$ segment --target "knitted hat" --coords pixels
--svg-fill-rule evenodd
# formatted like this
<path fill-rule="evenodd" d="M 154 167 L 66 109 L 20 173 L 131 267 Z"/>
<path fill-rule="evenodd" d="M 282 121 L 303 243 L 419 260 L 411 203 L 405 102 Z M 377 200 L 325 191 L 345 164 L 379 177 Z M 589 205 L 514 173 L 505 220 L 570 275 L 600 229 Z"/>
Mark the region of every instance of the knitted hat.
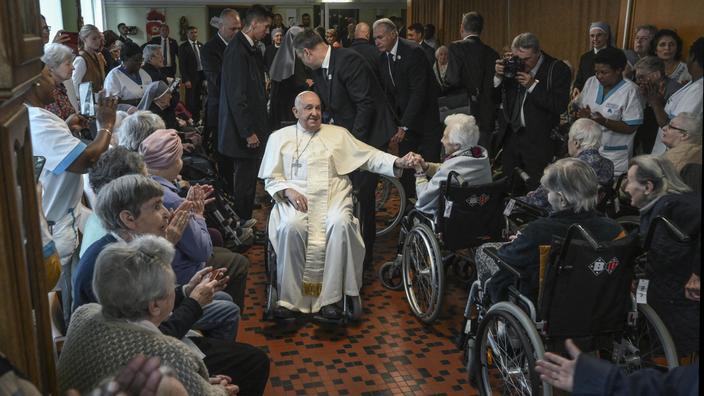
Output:
<path fill-rule="evenodd" d="M 143 140 L 139 147 L 139 152 L 143 157 L 146 164 L 149 169 L 164 169 L 168 168 L 182 156 L 183 152 L 183 147 L 180 138 L 175 130 L 171 129 L 159 129 Z"/>

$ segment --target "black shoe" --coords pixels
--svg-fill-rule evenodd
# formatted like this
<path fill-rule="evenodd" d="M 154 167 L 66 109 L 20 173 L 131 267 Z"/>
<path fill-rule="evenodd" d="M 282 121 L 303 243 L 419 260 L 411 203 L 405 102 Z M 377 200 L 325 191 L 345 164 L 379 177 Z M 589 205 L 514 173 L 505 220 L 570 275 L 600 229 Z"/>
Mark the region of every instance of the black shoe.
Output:
<path fill-rule="evenodd" d="M 292 319 L 298 316 L 299 314 L 298 312 L 291 310 L 281 306 L 277 306 L 274 310 L 273 314 L 276 319 Z"/>
<path fill-rule="evenodd" d="M 332 320 L 338 320 L 342 319 L 342 309 L 336 304 L 331 304 L 325 306 L 321 308 L 320 312 L 321 316 L 325 319 Z"/>

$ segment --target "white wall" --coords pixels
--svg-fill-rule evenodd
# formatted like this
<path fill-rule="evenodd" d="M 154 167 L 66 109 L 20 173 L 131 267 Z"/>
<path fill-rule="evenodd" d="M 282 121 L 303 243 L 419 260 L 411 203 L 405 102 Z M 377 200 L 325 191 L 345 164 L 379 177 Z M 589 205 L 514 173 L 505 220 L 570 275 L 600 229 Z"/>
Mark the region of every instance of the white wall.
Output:
<path fill-rule="evenodd" d="M 196 26 L 199 30 L 199 41 L 203 42 L 207 41 L 208 21 L 208 11 L 207 6 L 192 6 L 176 5 L 153 7 L 148 7 L 129 5 L 106 4 L 105 9 L 106 29 L 110 29 L 117 32 L 117 26 L 120 22 L 124 22 L 129 26 L 137 26 L 139 32 L 134 36 L 129 36 L 138 44 L 143 44 L 146 40 L 146 34 L 145 29 L 147 21 L 146 16 L 153 8 L 165 14 L 166 18 L 166 22 L 170 28 L 170 36 L 175 39 L 180 43 L 181 41 L 179 35 L 180 25 L 179 21 L 182 16 L 186 17 L 189 25 Z"/>

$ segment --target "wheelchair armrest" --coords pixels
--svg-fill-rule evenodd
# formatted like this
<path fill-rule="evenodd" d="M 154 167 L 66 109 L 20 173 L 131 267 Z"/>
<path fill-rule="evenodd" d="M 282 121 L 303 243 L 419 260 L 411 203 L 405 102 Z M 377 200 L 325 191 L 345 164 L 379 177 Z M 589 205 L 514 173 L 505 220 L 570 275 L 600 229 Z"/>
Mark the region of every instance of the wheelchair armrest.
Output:
<path fill-rule="evenodd" d="M 508 264 L 501 259 L 497 254 L 497 249 L 492 247 L 484 248 L 484 253 L 488 256 L 495 261 L 495 262 L 500 268 L 508 271 L 516 280 L 522 280 L 522 275 L 519 271 Z"/>
<path fill-rule="evenodd" d="M 655 230 L 659 224 L 663 224 L 677 240 L 679 242 L 685 243 L 690 241 L 690 237 L 680 230 L 672 221 L 667 218 L 663 216 L 657 216 L 652 222 L 648 231 L 644 245 L 645 249 L 649 250 Z"/>
<path fill-rule="evenodd" d="M 511 198 L 514 200 L 515 206 L 519 207 L 530 214 L 536 217 L 546 217 L 549 215 L 548 211 L 542 208 L 515 198 Z"/>

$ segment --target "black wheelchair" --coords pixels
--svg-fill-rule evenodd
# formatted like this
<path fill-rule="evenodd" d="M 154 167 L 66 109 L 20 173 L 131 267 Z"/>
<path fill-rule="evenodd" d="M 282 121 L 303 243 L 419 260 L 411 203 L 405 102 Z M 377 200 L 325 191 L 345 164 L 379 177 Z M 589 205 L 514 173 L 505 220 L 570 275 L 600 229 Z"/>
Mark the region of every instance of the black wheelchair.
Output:
<path fill-rule="evenodd" d="M 557 238 L 552 245 L 546 265 L 541 267 L 537 282 L 500 260 L 495 250 L 484 250 L 501 268 L 512 274 L 515 283 L 508 290 L 509 300 L 491 304 L 487 292 L 492 280 L 488 279 L 483 286 L 478 279 L 472 285 L 464 313 L 465 319 L 459 346 L 465 349 L 465 361 L 470 382 L 477 385 L 482 395 L 498 393 L 513 395 L 552 395 L 551 386 L 542 382 L 535 370 L 535 362 L 542 357 L 546 349 L 560 352 L 565 338 L 573 338 L 584 351 L 593 352 L 630 372 L 646 367 L 667 370 L 678 366 L 676 350 L 669 332 L 654 310 L 646 304 L 637 304 L 632 292 L 637 260 L 642 251 L 638 234 L 631 233 L 620 239 L 606 243 L 598 243 L 580 224 L 571 225 L 564 238 Z M 686 238 L 670 221 L 658 217 L 657 222 L 679 237 Z M 654 226 L 644 244 L 647 251 Z"/>
<path fill-rule="evenodd" d="M 282 320 L 276 317 L 275 312 L 279 298 L 277 267 L 277 255 L 269 238 L 270 212 L 267 217 L 266 224 L 266 240 L 264 256 L 265 256 L 265 267 L 267 280 L 266 285 L 266 303 L 263 318 L 265 320 Z M 328 319 L 316 313 L 310 314 L 302 314 L 293 318 L 287 318 L 286 320 L 309 317 L 323 324 L 331 324 L 336 325 L 360 321 L 363 310 L 361 296 L 351 296 L 345 295 L 342 301 L 342 317 L 338 320 Z M 356 192 L 352 192 L 352 196 L 354 207 L 354 217 L 359 219 L 359 205 Z"/>
<path fill-rule="evenodd" d="M 423 322 L 429 324 L 436 320 L 441 310 L 445 287 L 446 267 L 452 264 L 456 277 L 470 281 L 474 271 L 472 249 L 486 242 L 500 240 L 504 226 L 504 221 L 501 215 L 509 186 L 505 179 L 478 186 L 470 186 L 462 180 L 457 172 L 452 171 L 441 185 L 442 191 L 439 208 L 434 216 L 412 209 L 403 219 L 398 243 L 396 260 L 381 265 L 378 275 L 382 285 L 393 290 L 405 289 L 407 299 L 413 313 Z M 471 254 L 464 254 L 457 251 L 468 248 Z"/>

